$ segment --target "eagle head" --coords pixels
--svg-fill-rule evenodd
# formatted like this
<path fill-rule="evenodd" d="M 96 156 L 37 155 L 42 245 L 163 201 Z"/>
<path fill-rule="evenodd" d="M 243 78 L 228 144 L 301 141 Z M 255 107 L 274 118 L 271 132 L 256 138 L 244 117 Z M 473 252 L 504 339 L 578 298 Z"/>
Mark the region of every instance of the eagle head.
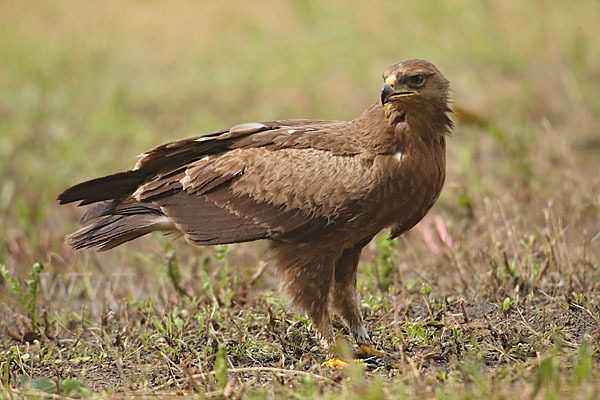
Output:
<path fill-rule="evenodd" d="M 406 107 L 407 104 L 414 103 L 428 103 L 434 105 L 446 105 L 448 100 L 448 93 L 449 83 L 437 68 L 431 63 L 425 60 L 413 59 L 399 62 L 387 68 L 383 75 L 384 83 L 381 93 L 381 101 L 382 105 L 395 102 L 403 103 L 401 107 Z"/>

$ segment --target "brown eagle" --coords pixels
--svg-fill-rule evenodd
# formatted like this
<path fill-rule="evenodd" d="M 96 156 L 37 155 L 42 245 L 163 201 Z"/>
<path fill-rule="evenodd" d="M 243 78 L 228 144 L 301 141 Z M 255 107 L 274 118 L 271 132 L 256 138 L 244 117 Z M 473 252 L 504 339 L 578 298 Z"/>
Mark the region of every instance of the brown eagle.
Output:
<path fill-rule="evenodd" d="M 74 248 L 95 247 L 106 250 L 154 231 L 181 232 L 189 243 L 205 246 L 268 239 L 275 259 L 281 284 L 293 306 L 310 316 L 324 345 L 331 348 L 336 342 L 330 317 L 333 309 L 347 326 L 357 344 L 369 346 L 371 341 L 362 319 L 356 291 L 358 261 L 363 248 L 381 230 L 389 227 L 393 238 L 410 229 L 422 219 L 437 200 L 445 180 L 445 141 L 453 126 L 448 114 L 448 82 L 434 65 L 424 60 L 406 60 L 390 66 L 383 74 L 384 83 L 380 99 L 351 122 L 301 119 L 243 123 L 226 130 L 163 144 L 144 153 L 133 169 L 77 184 L 57 196 L 60 204 L 79 201 L 79 206 L 93 204 L 82 216 L 80 224 L 92 222 L 67 237 L 66 242 Z"/>

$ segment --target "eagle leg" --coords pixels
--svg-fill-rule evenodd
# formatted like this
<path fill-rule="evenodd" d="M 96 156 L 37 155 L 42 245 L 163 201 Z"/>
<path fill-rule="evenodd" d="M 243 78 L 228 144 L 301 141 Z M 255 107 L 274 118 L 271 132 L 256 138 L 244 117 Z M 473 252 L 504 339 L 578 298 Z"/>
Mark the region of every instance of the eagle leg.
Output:
<path fill-rule="evenodd" d="M 357 268 L 361 252 L 365 245 L 369 243 L 372 238 L 368 238 L 358 243 L 353 247 L 345 249 L 342 254 L 335 263 L 333 301 L 333 308 L 348 328 L 359 347 L 358 352 L 354 353 L 354 358 L 361 359 L 375 357 L 380 358 L 384 358 L 385 354 L 375 349 L 369 336 L 361 315 L 359 302 L 357 295 Z M 346 361 L 337 357 L 333 357 L 322 364 L 322 367 L 326 367 L 337 370 L 345 369 L 348 365 Z M 366 363 L 362 362 L 363 366 L 367 367 Z"/>
<path fill-rule="evenodd" d="M 315 266 L 305 267 L 300 267 L 298 270 L 302 272 L 300 276 L 300 280 L 305 282 L 301 288 L 297 288 L 293 285 L 287 289 L 291 299 L 293 307 L 297 308 L 307 313 L 314 325 L 317 332 L 320 343 L 323 348 L 330 352 L 335 348 L 335 337 L 331 320 L 329 302 L 333 271 L 332 264 L 326 265 L 319 264 Z"/>
<path fill-rule="evenodd" d="M 271 245 L 279 262 L 277 263 L 282 286 L 285 291 L 293 309 L 308 314 L 317 332 L 321 345 L 330 353 L 335 347 L 335 338 L 330 313 L 330 294 L 333 282 L 334 263 L 339 254 L 332 255 L 312 248 L 305 251 L 298 251 L 296 246 L 289 246 L 283 243 Z"/>
<path fill-rule="evenodd" d="M 341 256 L 335 263 L 333 303 L 333 308 L 347 327 L 352 335 L 356 343 L 360 346 L 371 346 L 372 342 L 363 321 L 360 309 L 359 301 L 357 295 L 357 270 L 360 254 L 363 248 L 372 238 L 369 238 L 360 242 L 353 247 L 344 250 Z"/>

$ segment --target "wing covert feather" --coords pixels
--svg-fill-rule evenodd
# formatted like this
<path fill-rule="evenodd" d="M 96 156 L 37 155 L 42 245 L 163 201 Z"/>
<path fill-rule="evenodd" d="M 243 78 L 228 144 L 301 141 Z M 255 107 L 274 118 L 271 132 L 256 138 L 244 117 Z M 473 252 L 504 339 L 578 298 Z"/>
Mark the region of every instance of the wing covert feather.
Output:
<path fill-rule="evenodd" d="M 228 152 L 200 159 L 188 164 L 185 168 L 142 185 L 136 192 L 138 201 L 150 201 L 158 205 L 192 241 L 203 244 L 230 243 L 266 238 L 273 238 L 302 242 L 312 240 L 329 231 L 339 222 L 353 217 L 361 210 L 361 200 L 370 188 L 371 165 L 368 159 L 357 156 L 336 156 L 326 151 L 313 149 L 283 149 L 274 151 L 263 148 L 234 149 Z"/>

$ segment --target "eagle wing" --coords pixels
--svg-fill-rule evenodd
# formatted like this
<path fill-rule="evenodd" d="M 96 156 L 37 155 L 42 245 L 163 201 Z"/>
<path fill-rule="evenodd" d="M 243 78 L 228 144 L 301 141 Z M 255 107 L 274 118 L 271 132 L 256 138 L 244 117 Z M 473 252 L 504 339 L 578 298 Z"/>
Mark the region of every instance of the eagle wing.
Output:
<path fill-rule="evenodd" d="M 76 247 L 88 247 L 89 242 L 106 249 L 154 230 L 165 230 L 166 218 L 192 242 L 203 245 L 240 242 L 268 238 L 302 242 L 312 241 L 359 212 L 361 200 L 369 188 L 369 160 L 361 156 L 361 147 L 352 140 L 352 132 L 347 122 L 292 120 L 242 124 L 225 131 L 164 144 L 144 153 L 134 169 L 79 184 L 66 190 L 58 198 L 61 203 L 80 201 L 80 205 L 95 203 L 82 217 L 83 223 L 99 217 L 105 217 L 71 235 L 70 242 Z M 144 230 L 136 229 L 136 224 L 144 225 Z"/>

